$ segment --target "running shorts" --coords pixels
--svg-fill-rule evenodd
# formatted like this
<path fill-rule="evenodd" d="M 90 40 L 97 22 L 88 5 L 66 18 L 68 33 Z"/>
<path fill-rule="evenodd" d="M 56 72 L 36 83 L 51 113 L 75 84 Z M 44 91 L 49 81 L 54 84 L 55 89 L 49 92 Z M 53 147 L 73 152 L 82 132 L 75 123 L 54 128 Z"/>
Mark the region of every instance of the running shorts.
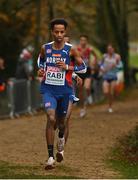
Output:
<path fill-rule="evenodd" d="M 69 106 L 69 102 L 70 100 L 73 104 L 74 100 L 74 96 L 71 94 L 55 95 L 51 94 L 53 93 L 47 92 L 43 94 L 42 94 L 44 106 L 46 110 L 51 109 L 57 110 L 56 111 L 56 115 L 60 117 L 64 116 L 67 114 L 68 104 Z"/>

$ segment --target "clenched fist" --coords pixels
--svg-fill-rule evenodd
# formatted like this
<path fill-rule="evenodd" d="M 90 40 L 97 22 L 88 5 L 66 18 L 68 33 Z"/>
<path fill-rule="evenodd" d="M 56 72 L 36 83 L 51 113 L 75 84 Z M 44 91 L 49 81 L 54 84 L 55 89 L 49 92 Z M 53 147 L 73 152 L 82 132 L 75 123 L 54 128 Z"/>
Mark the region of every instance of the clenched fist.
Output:
<path fill-rule="evenodd" d="M 37 71 L 37 75 L 40 77 L 43 77 L 45 73 L 44 69 L 42 68 L 41 68 Z"/>

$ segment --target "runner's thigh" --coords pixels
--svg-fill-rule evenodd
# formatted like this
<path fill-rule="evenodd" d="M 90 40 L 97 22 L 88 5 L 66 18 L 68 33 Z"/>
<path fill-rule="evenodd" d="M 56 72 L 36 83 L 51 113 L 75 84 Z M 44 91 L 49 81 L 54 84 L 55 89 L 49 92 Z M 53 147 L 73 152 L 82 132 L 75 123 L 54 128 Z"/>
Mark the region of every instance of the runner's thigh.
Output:
<path fill-rule="evenodd" d="M 109 93 L 110 89 L 110 83 L 105 80 L 103 83 L 103 93 L 105 94 Z"/>
<path fill-rule="evenodd" d="M 86 78 L 84 81 L 84 85 L 85 89 L 90 89 L 91 87 L 91 78 Z"/>

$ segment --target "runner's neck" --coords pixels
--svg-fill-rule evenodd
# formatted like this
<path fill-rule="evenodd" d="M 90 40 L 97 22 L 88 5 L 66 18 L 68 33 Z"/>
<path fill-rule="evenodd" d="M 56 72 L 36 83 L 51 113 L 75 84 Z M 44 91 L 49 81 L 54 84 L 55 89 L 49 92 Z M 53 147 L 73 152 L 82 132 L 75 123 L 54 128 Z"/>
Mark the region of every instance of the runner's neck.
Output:
<path fill-rule="evenodd" d="M 53 49 L 58 50 L 60 50 L 64 48 L 65 43 L 63 42 L 59 43 L 55 42 L 53 44 Z"/>
<path fill-rule="evenodd" d="M 108 55 L 111 59 L 113 57 L 114 53 L 108 53 Z"/>
<path fill-rule="evenodd" d="M 89 46 L 87 44 L 81 45 L 80 43 L 80 48 L 85 49 Z"/>

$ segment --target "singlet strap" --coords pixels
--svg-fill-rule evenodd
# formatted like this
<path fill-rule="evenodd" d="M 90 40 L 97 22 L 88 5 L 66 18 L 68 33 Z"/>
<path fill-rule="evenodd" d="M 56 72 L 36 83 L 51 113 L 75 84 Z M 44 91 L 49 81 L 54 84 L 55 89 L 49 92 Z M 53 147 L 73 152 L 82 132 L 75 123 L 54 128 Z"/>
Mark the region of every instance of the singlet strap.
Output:
<path fill-rule="evenodd" d="M 69 51 L 70 51 L 70 50 L 72 46 L 71 44 L 67 43 L 65 43 L 64 50 Z"/>

